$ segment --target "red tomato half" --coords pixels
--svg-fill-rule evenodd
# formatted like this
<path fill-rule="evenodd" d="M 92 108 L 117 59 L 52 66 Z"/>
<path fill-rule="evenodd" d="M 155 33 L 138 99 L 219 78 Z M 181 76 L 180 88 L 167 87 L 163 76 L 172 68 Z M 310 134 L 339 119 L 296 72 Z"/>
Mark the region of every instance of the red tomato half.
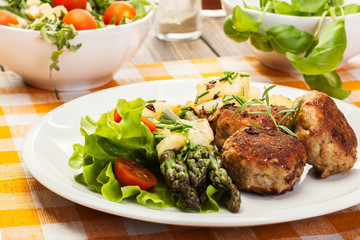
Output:
<path fill-rule="evenodd" d="M 63 21 L 64 22 L 69 25 L 73 25 L 76 30 L 83 30 L 96 29 L 97 27 L 96 21 L 92 15 L 87 11 L 82 9 L 73 9 L 64 16 Z"/>
<path fill-rule="evenodd" d="M 119 25 L 119 24 L 124 17 L 125 17 L 131 20 L 132 19 L 136 16 L 136 11 L 135 9 L 130 3 L 122 1 L 118 1 L 111 3 L 107 8 L 104 14 L 104 22 L 107 26 L 116 15 L 115 25 Z"/>
<path fill-rule="evenodd" d="M 141 116 L 141 120 L 150 130 L 152 133 L 156 128 L 156 127 L 155 123 L 154 123 L 145 117 Z M 114 121 L 118 123 L 122 120 L 122 118 L 118 112 L 116 108 L 115 107 L 114 114 Z"/>
<path fill-rule="evenodd" d="M 87 1 L 88 0 L 54 0 L 52 1 L 53 7 L 55 7 L 61 5 L 62 5 L 69 11 L 71 11 L 73 9 L 86 9 Z"/>
<path fill-rule="evenodd" d="M 10 26 L 9 25 L 9 24 L 18 25 L 19 23 L 16 17 L 16 15 L 8 11 L 2 10 L 0 10 L 0 25 Z"/>
<path fill-rule="evenodd" d="M 122 185 L 127 186 L 132 186 L 136 185 L 140 187 L 143 191 L 153 186 L 157 182 L 156 178 L 151 172 L 151 171 L 146 168 L 142 165 L 128 159 L 122 157 L 118 157 L 120 158 L 117 158 L 114 165 L 114 169 L 115 175 L 118 180 Z"/>

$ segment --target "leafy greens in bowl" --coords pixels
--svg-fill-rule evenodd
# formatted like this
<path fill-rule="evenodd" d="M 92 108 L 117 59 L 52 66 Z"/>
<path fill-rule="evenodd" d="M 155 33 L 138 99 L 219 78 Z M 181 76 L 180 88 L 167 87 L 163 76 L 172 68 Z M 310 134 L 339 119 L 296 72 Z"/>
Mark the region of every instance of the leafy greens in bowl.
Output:
<path fill-rule="evenodd" d="M 360 20 L 360 5 L 355 1 L 329 1 L 325 0 L 313 1 L 309 0 L 303 1 L 294 0 L 290 1 L 276 1 L 272 0 L 264 1 L 253 1 L 223 0 L 224 6 L 229 15 L 224 22 L 224 31 L 228 37 L 238 42 L 247 41 L 250 48 L 259 58 L 263 64 L 276 70 L 285 71 L 292 71 L 296 70 L 302 73 L 309 87 L 326 93 L 331 96 L 342 100 L 350 95 L 350 91 L 343 89 L 341 80 L 336 70 L 342 63 L 360 52 L 360 48 L 356 39 L 360 38 L 356 23 Z"/>

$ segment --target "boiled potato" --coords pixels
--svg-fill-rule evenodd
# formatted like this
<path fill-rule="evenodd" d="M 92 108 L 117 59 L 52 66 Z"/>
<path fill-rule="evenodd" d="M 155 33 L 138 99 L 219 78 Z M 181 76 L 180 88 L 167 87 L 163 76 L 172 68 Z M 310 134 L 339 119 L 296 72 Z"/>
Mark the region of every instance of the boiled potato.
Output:
<path fill-rule="evenodd" d="M 261 92 L 259 88 L 254 86 L 250 86 L 249 88 L 249 92 L 247 96 L 248 101 L 249 100 L 252 100 L 258 98 L 258 100 L 261 96 Z"/>
<path fill-rule="evenodd" d="M 276 95 L 271 95 L 269 99 L 271 105 L 286 106 L 284 107 L 292 108 L 293 104 L 293 101 L 284 96 L 280 94 L 274 94 Z"/>
<path fill-rule="evenodd" d="M 244 97 L 247 97 L 249 90 L 249 77 L 246 76 L 242 77 L 239 74 L 233 79 L 231 84 L 228 80 L 220 81 L 221 77 L 213 77 L 207 78 L 203 80 L 196 86 L 197 90 L 197 96 L 198 96 L 209 90 L 209 93 L 199 98 L 196 104 L 197 105 L 213 100 L 214 100 L 214 95 L 219 91 L 218 97 L 221 98 L 225 95 L 229 97 L 235 95 L 242 96 L 242 88 L 244 91 Z"/>
<path fill-rule="evenodd" d="M 162 111 L 168 108 L 170 108 L 175 114 L 179 112 L 181 107 L 181 105 L 168 103 L 164 101 L 158 101 L 156 102 L 147 104 L 147 107 L 145 107 L 142 113 L 142 116 L 150 118 L 159 118 Z M 153 110 L 150 110 L 151 109 Z"/>
<path fill-rule="evenodd" d="M 222 100 L 222 98 L 217 98 L 217 99 L 206 102 L 204 102 L 194 107 L 194 110 L 197 115 L 198 116 L 202 117 L 206 117 L 207 114 L 203 114 L 203 110 L 205 110 L 206 113 L 211 111 L 212 107 L 217 105 L 216 111 L 214 111 L 214 113 L 215 115 L 224 104 Z"/>

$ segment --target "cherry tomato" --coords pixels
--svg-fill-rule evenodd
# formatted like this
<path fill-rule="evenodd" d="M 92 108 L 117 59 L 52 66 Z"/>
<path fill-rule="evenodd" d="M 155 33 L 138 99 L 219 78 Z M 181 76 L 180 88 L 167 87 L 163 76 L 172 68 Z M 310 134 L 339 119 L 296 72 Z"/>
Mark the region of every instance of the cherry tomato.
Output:
<path fill-rule="evenodd" d="M 52 1 L 53 7 L 55 7 L 61 5 L 62 5 L 69 11 L 73 10 L 74 9 L 86 9 L 87 1 L 88 0 L 54 0 Z"/>
<path fill-rule="evenodd" d="M 152 133 L 156 128 L 156 127 L 155 123 L 154 123 L 145 117 L 141 116 L 141 120 L 150 130 Z M 114 121 L 118 123 L 122 120 L 122 118 L 118 112 L 116 108 L 115 107 L 114 116 Z"/>
<path fill-rule="evenodd" d="M 0 10 L 0 25 L 10 26 L 9 25 L 9 24 L 18 25 L 19 23 L 16 17 L 16 15 L 8 11 L 2 10 Z"/>
<path fill-rule="evenodd" d="M 118 1 L 111 3 L 107 8 L 104 14 L 104 22 L 107 26 L 116 15 L 115 25 L 119 25 L 119 24 L 124 17 L 125 17 L 131 20 L 132 19 L 136 16 L 136 11 L 135 9 L 130 3 L 122 1 Z"/>
<path fill-rule="evenodd" d="M 115 160 L 114 169 L 115 175 L 118 180 L 122 185 L 127 186 L 132 186 L 136 185 L 138 186 L 143 190 L 145 190 L 153 186 L 157 182 L 156 178 L 151 172 L 151 171 L 146 168 L 142 165 L 128 159 L 121 157 L 120 157 Z"/>
<path fill-rule="evenodd" d="M 82 9 L 74 9 L 70 11 L 63 17 L 63 22 L 64 22 L 69 25 L 73 25 L 76 30 L 83 30 L 96 29 L 97 25 L 95 20 L 93 16 L 87 11 Z"/>

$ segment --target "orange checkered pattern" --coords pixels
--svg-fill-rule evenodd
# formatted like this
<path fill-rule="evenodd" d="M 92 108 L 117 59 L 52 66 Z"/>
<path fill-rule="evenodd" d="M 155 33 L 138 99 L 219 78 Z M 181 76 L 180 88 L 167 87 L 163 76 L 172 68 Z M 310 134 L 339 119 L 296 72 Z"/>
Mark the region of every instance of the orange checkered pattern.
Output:
<path fill-rule="evenodd" d="M 60 92 L 60 100 L 56 99 L 53 92 L 36 89 L 25 85 L 19 76 L 11 72 L 0 72 L 0 240 L 15 239 L 164 239 L 195 239 L 199 240 L 222 239 L 360 239 L 360 204 L 339 212 L 319 217 L 299 221 L 263 226 L 239 228 L 193 228 L 150 223 L 115 216 L 90 209 L 66 200 L 45 188 L 29 173 L 23 163 L 21 152 L 22 141 L 30 126 L 49 111 L 72 99 L 104 88 L 144 81 L 181 78 L 198 78 L 219 75 L 224 71 L 244 71 L 250 73 L 252 81 L 269 82 L 304 89 L 308 89 L 300 74 L 281 73 L 263 67 L 254 56 L 190 60 L 144 64 L 129 64 L 116 73 L 113 81 L 102 88 L 79 92 Z M 352 90 L 352 95 L 346 100 L 360 107 L 360 56 L 352 59 L 337 71 L 342 77 L 344 88 Z"/>

